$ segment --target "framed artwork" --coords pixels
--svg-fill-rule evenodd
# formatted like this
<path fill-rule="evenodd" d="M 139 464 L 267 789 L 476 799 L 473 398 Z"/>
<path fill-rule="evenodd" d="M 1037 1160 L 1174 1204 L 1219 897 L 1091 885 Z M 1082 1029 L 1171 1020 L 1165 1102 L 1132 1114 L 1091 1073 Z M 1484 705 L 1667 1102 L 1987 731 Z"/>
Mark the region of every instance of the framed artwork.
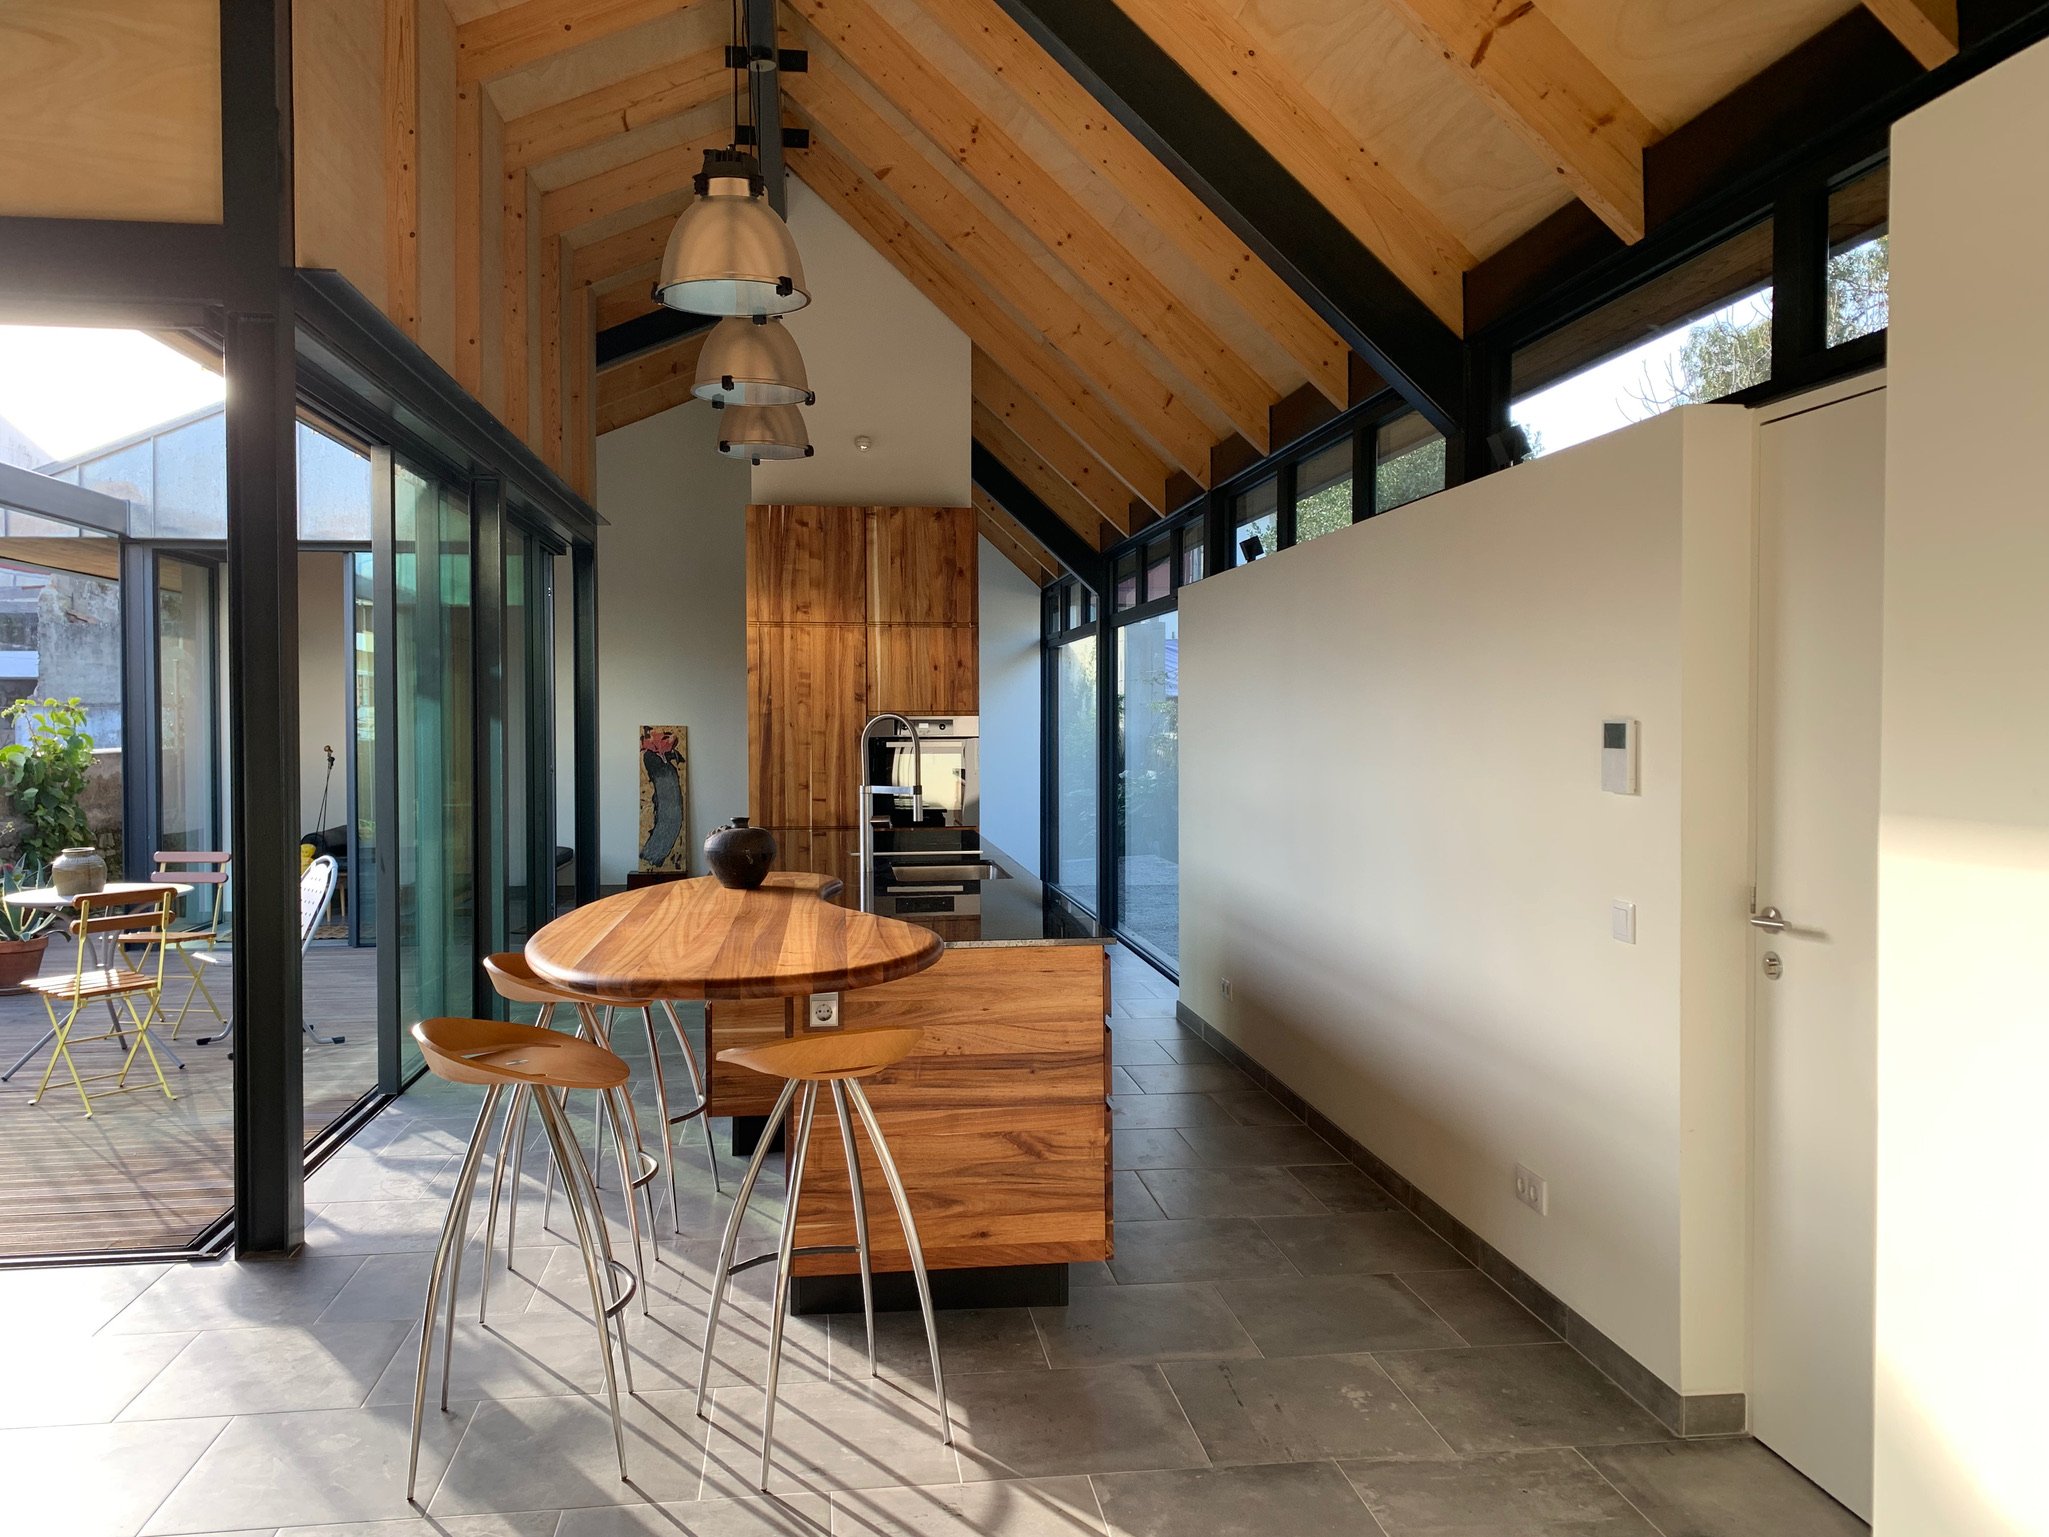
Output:
<path fill-rule="evenodd" d="M 640 870 L 688 873 L 690 850 L 688 807 L 687 729 L 679 725 L 643 725 L 640 729 Z"/>

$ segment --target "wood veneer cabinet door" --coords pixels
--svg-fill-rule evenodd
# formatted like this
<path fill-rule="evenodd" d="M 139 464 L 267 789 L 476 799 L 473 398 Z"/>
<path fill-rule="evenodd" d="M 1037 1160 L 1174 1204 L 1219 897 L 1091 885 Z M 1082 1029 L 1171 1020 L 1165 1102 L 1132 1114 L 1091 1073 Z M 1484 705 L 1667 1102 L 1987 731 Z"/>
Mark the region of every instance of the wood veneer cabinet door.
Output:
<path fill-rule="evenodd" d="M 888 710 L 909 714 L 954 715 L 978 712 L 978 629 L 974 626 L 906 625 L 868 626 L 867 673 L 871 711 Z"/>
<path fill-rule="evenodd" d="M 853 506 L 753 505 L 747 511 L 747 619 L 751 622 L 834 624 L 865 622 L 868 617 L 868 566 L 867 509 Z"/>
<path fill-rule="evenodd" d="M 974 508 L 886 506 L 869 509 L 867 617 L 870 623 L 974 625 L 978 619 L 977 524 Z"/>
<path fill-rule="evenodd" d="M 856 624 L 748 624 L 750 803 L 752 818 L 763 827 L 795 829 L 854 826 L 857 776 L 856 741 L 866 714 L 867 627 Z"/>

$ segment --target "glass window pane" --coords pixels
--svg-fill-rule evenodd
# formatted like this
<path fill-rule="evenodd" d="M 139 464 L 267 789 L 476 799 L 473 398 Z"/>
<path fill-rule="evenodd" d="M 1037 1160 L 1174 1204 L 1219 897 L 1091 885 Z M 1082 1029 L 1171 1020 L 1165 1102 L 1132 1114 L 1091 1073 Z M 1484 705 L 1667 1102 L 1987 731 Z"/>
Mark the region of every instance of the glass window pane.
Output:
<path fill-rule="evenodd" d="M 1445 485 L 1445 440 L 1419 415 L 1412 412 L 1382 426 L 1376 434 L 1375 511 L 1385 512 L 1443 490 Z"/>
<path fill-rule="evenodd" d="M 1514 354 L 1511 419 L 1528 434 L 1532 456 L 1575 445 L 1678 406 L 1718 399 L 1770 378 L 1772 224 L 1766 221 Z"/>
<path fill-rule="evenodd" d="M 185 536 L 224 538 L 226 531 L 225 448 L 225 413 L 217 410 L 199 420 L 161 434 L 156 440 L 155 533 L 160 537 Z"/>
<path fill-rule="evenodd" d="M 1826 293 L 1826 345 L 1833 346 L 1886 329 L 1889 319 L 1889 167 L 1881 166 L 1832 192 L 1829 203 L 1829 251 Z"/>
<path fill-rule="evenodd" d="M 1349 438 L 1316 453 L 1297 467 L 1296 520 L 1295 541 L 1301 544 L 1352 523 L 1353 444 Z"/>
<path fill-rule="evenodd" d="M 1121 610 L 1135 605 L 1139 600 L 1139 569 L 1137 552 L 1126 552 L 1117 560 L 1114 583 L 1114 601 L 1116 609 Z"/>
<path fill-rule="evenodd" d="M 1145 600 L 1150 601 L 1169 596 L 1172 588 L 1173 538 L 1171 534 L 1149 542 L 1145 549 Z"/>
<path fill-rule="evenodd" d="M 298 471 L 298 528 L 300 539 L 368 543 L 371 536 L 371 477 L 368 457 L 301 421 L 297 428 Z"/>
<path fill-rule="evenodd" d="M 1205 574 L 1206 553 L 1204 524 L 1198 522 L 1184 526 L 1181 532 L 1181 584 L 1185 586 L 1201 580 Z"/>
<path fill-rule="evenodd" d="M 152 446 L 146 440 L 83 463 L 79 468 L 77 483 L 86 489 L 135 504 L 130 520 L 131 534 L 146 535 L 153 526 L 147 514 L 153 499 Z"/>
<path fill-rule="evenodd" d="M 1272 554 L 1278 547 L 1278 482 L 1270 479 L 1237 496 L 1234 503 L 1233 564 L 1242 565 L 1265 554 Z"/>
<path fill-rule="evenodd" d="M 1054 883 L 1091 910 L 1097 903 L 1097 728 L 1096 637 L 1088 636 L 1057 648 L 1055 729 L 1056 735 L 1056 834 Z"/>
<path fill-rule="evenodd" d="M 1127 932 L 1170 963 L 1178 963 L 1178 612 L 1169 611 L 1124 627 L 1118 650 L 1119 779 L 1118 882 L 1120 923 Z"/>

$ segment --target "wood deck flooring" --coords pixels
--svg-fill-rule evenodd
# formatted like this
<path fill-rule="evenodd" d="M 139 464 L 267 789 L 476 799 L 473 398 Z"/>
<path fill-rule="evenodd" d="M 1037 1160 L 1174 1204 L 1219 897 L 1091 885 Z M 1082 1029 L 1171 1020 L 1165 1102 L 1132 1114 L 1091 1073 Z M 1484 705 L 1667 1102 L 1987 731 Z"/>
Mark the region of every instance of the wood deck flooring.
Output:
<path fill-rule="evenodd" d="M 183 1245 L 232 1204 L 232 1073 L 227 1044 L 200 1047 L 194 1039 L 219 1027 L 200 1001 L 172 1046 L 187 1065 L 181 1072 L 164 1062 L 176 1101 L 166 1100 L 156 1086 L 96 1100 L 89 1120 L 61 1069 L 39 1104 L 30 1104 L 47 1059 L 40 1054 L 0 1089 L 0 1256 L 48 1252 L 97 1252 Z M 315 946 L 304 969 L 307 1015 L 324 1033 L 345 1035 L 343 1046 L 305 1043 L 306 1130 L 311 1137 L 375 1084 L 375 950 Z M 26 993 L 0 996 L 0 1072 L 49 1028 L 41 1000 Z M 74 1048 L 82 1074 L 119 1066 L 118 1048 L 111 1042 Z M 70 972 L 73 961 L 69 941 L 57 939 L 45 959 L 44 975 Z M 229 976 L 208 977 L 215 996 L 227 1007 Z M 182 980 L 165 986 L 172 1005 L 184 995 Z"/>

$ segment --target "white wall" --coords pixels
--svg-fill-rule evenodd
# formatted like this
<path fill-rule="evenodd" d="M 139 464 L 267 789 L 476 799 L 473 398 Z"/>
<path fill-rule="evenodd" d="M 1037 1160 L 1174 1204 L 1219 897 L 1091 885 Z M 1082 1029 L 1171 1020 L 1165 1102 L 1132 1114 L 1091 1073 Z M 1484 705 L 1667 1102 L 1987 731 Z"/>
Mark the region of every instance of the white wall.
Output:
<path fill-rule="evenodd" d="M 809 460 L 764 463 L 752 472 L 756 502 L 880 505 L 966 506 L 971 498 L 970 341 L 859 234 L 798 181 L 788 184 L 790 218 L 814 301 L 787 321 L 802 350 L 816 403 L 804 411 L 815 453 Z M 852 441 L 863 434 L 873 440 L 869 451 L 859 452 Z"/>
<path fill-rule="evenodd" d="M 2042 1479 L 2042 1373 L 2049 1364 L 2049 1318 L 2041 1287 L 2049 1254 L 2039 1195 L 2049 1051 L 2049 523 L 2038 445 L 2049 409 L 2049 305 L 2042 276 L 2049 243 L 2049 165 L 2015 147 L 2049 140 L 2049 48 L 2037 46 L 1901 122 L 1893 138 L 1879 948 L 1879 1178 L 1874 1525 L 1880 1537 L 2049 1533 L 2049 1484 Z"/>
<path fill-rule="evenodd" d="M 352 740 L 347 696 L 352 641 L 344 591 L 345 554 L 322 551 L 299 554 L 300 812 L 299 833 L 322 830 L 318 818 L 323 781 L 327 772 L 323 746 L 333 746 L 336 759 L 324 826 L 344 826 L 347 821 L 347 754 Z"/>
<path fill-rule="evenodd" d="M 715 412 L 694 401 L 598 438 L 597 507 L 608 523 L 598 537 L 599 687 L 601 806 L 600 883 L 610 888 L 638 867 L 639 725 L 680 723 L 688 728 L 690 825 L 693 850 L 714 827 L 747 810 L 747 686 L 745 640 L 745 510 L 749 495 L 748 465 L 717 456 Z M 693 852 L 692 869 L 701 873 L 701 854 Z"/>
<path fill-rule="evenodd" d="M 1182 999 L 1655 1372 L 1685 1394 L 1744 1390 L 1749 604 L 1753 427 L 1740 409 L 1710 406 L 1676 413 L 1440 495 L 1190 588 L 1181 595 Z M 1616 715 L 1641 721 L 1642 795 L 1624 799 L 1599 789 L 1600 723 Z M 1550 1181 L 1548 1217 L 1515 1203 L 1511 1167 L 1521 1160 Z M 1638 943 L 1610 938 L 1611 900 L 1637 903 Z"/>
<path fill-rule="evenodd" d="M 1041 749 L 1041 614 L 1039 589 L 986 539 L 979 548 L 979 610 L 981 825 L 984 839 L 1034 876 L 1040 875 Z"/>

